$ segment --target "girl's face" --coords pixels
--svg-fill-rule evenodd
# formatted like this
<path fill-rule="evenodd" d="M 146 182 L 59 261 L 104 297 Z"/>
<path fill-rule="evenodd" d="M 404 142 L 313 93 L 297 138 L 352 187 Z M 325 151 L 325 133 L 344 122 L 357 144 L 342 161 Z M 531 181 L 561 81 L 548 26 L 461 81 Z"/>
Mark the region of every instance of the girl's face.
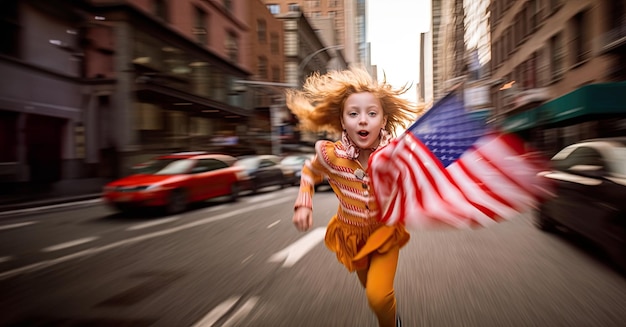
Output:
<path fill-rule="evenodd" d="M 380 101 L 372 93 L 366 92 L 352 94 L 348 97 L 344 104 L 341 120 L 342 126 L 345 129 L 348 136 L 355 144 L 358 148 L 366 149 L 373 148 L 378 146 L 380 130 L 386 125 L 386 119 Z"/>

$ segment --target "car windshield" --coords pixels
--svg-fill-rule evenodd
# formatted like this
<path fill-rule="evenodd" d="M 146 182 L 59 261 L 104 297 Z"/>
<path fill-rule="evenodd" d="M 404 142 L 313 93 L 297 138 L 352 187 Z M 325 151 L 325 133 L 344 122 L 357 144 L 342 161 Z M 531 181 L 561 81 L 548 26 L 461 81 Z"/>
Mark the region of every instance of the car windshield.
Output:
<path fill-rule="evenodd" d="M 180 159 L 176 159 L 173 158 L 169 159 L 161 159 L 153 160 L 133 166 L 132 169 L 133 173 L 138 174 L 153 174 L 162 169 L 174 161 L 178 160 Z"/>
<path fill-rule="evenodd" d="M 158 171 L 153 174 L 155 175 L 167 175 L 184 174 L 190 171 L 191 167 L 195 164 L 195 160 L 185 159 L 179 159 L 181 160 L 176 160 L 170 163 L 166 166 Z"/>

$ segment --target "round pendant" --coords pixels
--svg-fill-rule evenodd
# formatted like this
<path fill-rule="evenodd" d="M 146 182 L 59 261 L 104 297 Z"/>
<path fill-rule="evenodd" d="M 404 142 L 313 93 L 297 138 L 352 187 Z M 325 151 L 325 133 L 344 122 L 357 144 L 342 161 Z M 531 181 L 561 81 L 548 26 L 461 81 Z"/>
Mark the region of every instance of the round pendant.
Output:
<path fill-rule="evenodd" d="M 355 177 L 359 180 L 363 180 L 365 173 L 362 169 L 359 168 L 354 171 L 354 173 Z"/>

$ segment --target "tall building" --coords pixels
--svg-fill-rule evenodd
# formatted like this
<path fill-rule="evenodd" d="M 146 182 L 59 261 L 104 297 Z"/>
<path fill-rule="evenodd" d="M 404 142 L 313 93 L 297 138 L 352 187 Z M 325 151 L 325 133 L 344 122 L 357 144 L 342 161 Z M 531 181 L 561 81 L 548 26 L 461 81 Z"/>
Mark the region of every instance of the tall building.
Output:
<path fill-rule="evenodd" d="M 332 22 L 333 39 L 324 39 L 324 46 L 342 45 L 342 50 L 337 50 L 348 65 L 361 65 L 365 66 L 370 60 L 369 48 L 366 42 L 366 11 L 365 0 L 263 0 L 273 14 L 283 14 L 298 10 L 302 11 L 314 28 L 319 31 L 327 27 L 323 23 L 318 25 L 318 19 L 330 18 Z"/>
<path fill-rule="evenodd" d="M 626 13 L 626 0 L 582 0 L 576 1 L 554 0 L 530 0 L 526 1 L 496 0 L 491 2 L 490 17 L 492 52 L 491 69 L 494 82 L 490 90 L 495 109 L 494 121 L 504 129 L 518 133 L 538 148 L 548 153 L 553 153 L 564 146 L 585 138 L 619 135 L 626 133 L 626 96 Z"/>
<path fill-rule="evenodd" d="M 432 35 L 433 93 L 435 102 L 445 95 L 451 87 L 457 84 L 464 72 L 464 66 L 463 66 L 465 54 L 464 35 L 464 15 L 463 0 L 432 0 L 432 16 L 431 27 Z"/>

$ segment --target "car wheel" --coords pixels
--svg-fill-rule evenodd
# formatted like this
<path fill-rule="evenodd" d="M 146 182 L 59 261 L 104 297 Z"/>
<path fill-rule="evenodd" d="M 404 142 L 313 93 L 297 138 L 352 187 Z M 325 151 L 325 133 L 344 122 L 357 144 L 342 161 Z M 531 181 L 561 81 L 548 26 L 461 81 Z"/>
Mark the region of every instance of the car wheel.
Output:
<path fill-rule="evenodd" d="M 170 193 L 166 207 L 167 214 L 176 214 L 184 211 L 187 207 L 188 201 L 186 192 L 182 189 L 175 189 Z"/>
<path fill-rule="evenodd" d="M 539 208 L 535 214 L 534 223 L 535 226 L 539 229 L 546 232 L 555 232 L 556 230 L 556 225 L 554 221 L 547 215 L 544 208 Z"/>
<path fill-rule="evenodd" d="M 238 201 L 237 200 L 239 196 L 240 187 L 239 186 L 237 183 L 232 183 L 231 186 L 231 190 L 229 200 L 232 202 Z"/>
<path fill-rule="evenodd" d="M 256 182 L 252 184 L 252 188 L 251 190 L 253 194 L 256 194 L 257 193 L 259 188 L 257 184 L 256 183 Z"/>

